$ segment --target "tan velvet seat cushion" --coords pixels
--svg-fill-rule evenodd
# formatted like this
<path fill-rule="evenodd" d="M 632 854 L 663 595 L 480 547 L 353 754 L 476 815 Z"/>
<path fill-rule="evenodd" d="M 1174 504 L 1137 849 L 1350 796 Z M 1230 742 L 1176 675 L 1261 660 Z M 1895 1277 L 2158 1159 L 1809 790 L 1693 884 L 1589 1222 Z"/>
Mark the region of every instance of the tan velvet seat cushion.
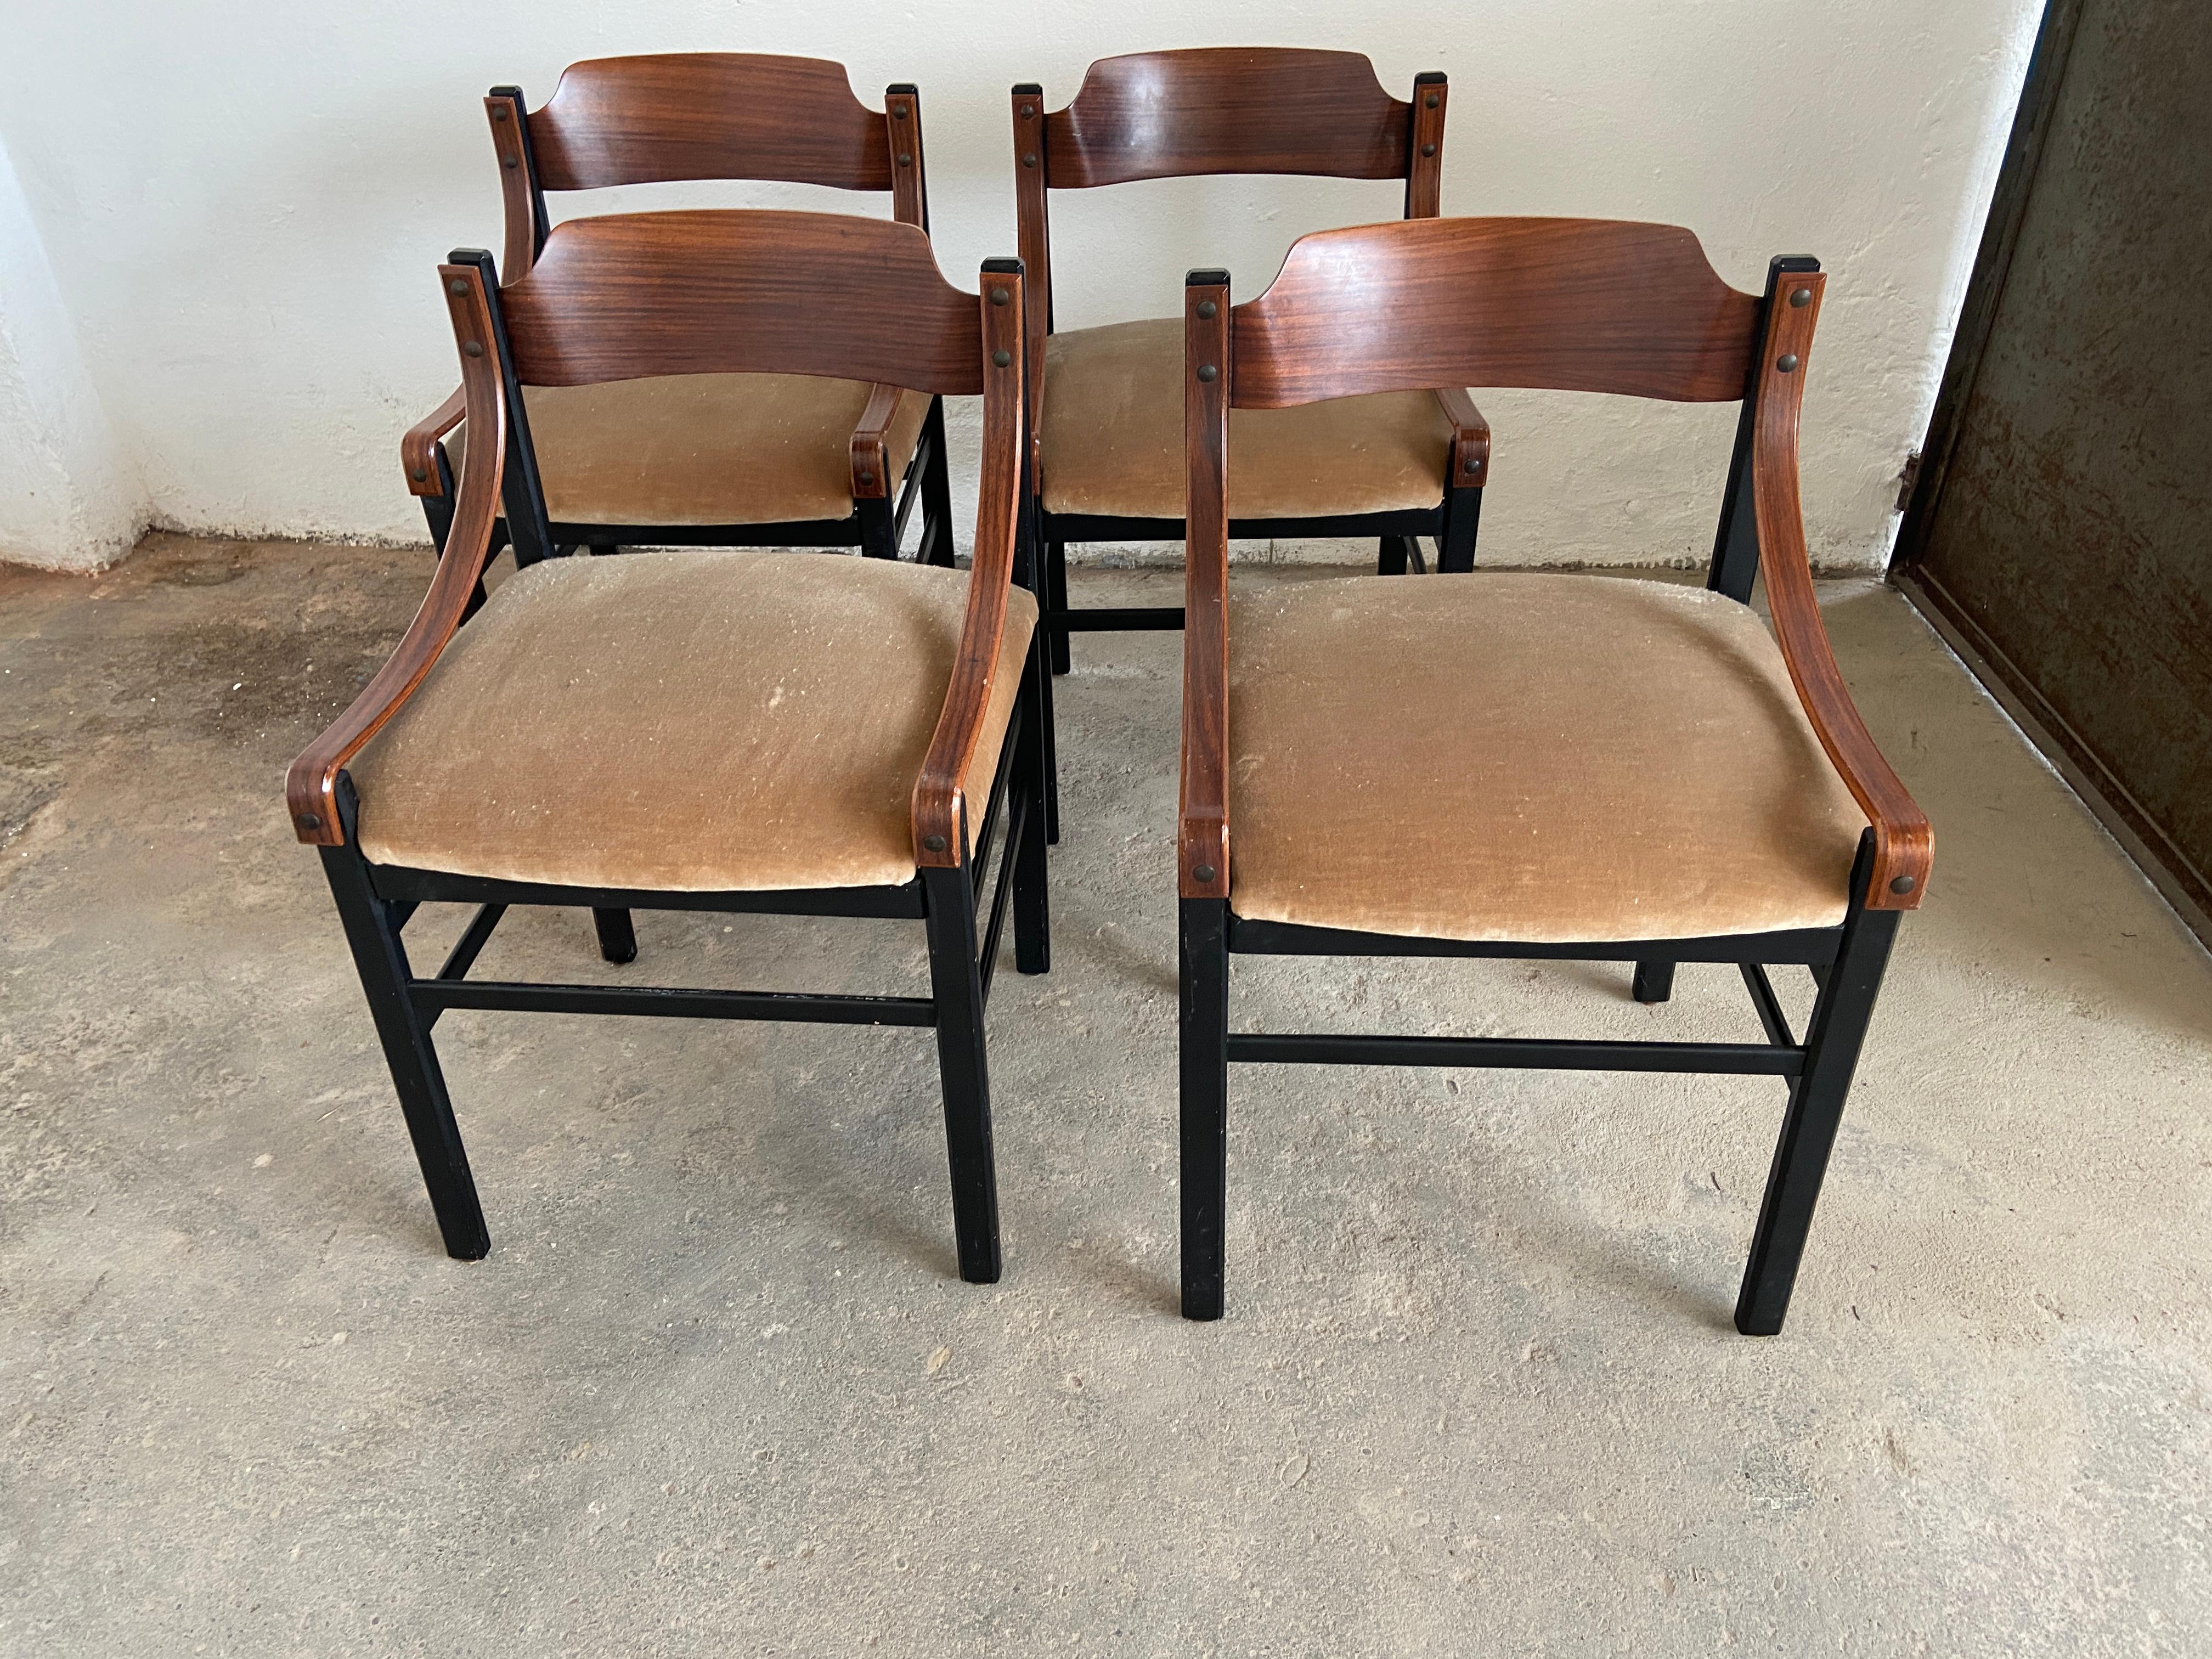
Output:
<path fill-rule="evenodd" d="M 349 766 L 360 798 L 359 843 L 372 861 L 521 881 L 673 890 L 763 890 L 902 884 L 915 873 L 909 818 L 911 793 L 942 708 L 967 598 L 967 573 L 821 553 L 684 550 L 544 561 L 510 578 L 451 642 L 414 696 Z M 964 780 L 972 831 L 980 825 L 1036 615 L 1033 599 L 1013 590 L 984 735 Z"/>
<path fill-rule="evenodd" d="M 1044 504 L 1051 512 L 1132 517 L 1183 517 L 1186 493 L 1183 417 L 1183 325 L 1179 318 L 1130 322 L 1049 336 L 1046 360 L 1046 388 L 1039 428 L 1041 481 Z M 1231 517 L 1316 516 L 1436 507 L 1443 500 L 1452 429 L 1433 393 L 1415 392 L 1366 395 L 1280 410 L 1232 410 L 1230 418 L 1228 501 Z"/>
<path fill-rule="evenodd" d="M 702 374 L 568 386 L 526 386 L 524 399 L 550 516 L 555 522 L 647 526 L 735 525 L 846 519 L 853 511 L 849 443 L 872 391 L 865 382 L 799 375 Z M 895 483 L 912 460 L 927 412 L 928 398 L 909 393 L 885 439 L 890 476 Z M 465 423 L 445 439 L 457 479 L 465 452 Z"/>
<path fill-rule="evenodd" d="M 1480 574 L 1422 578 L 1364 577 L 1317 581 L 1233 599 L 1229 628 L 1231 907 L 1239 916 L 1386 933 L 1466 939 L 1559 942 L 1667 939 L 1833 925 L 1842 921 L 1863 817 L 1831 766 L 1802 713 L 1778 651 L 1755 612 L 1704 589 L 1597 576 Z"/>

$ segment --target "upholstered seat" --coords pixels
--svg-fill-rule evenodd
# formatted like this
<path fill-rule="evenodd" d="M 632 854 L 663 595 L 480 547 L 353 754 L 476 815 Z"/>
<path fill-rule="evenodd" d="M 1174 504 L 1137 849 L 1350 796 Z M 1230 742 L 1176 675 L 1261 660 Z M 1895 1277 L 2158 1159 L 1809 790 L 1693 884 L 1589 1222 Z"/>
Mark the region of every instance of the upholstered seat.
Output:
<path fill-rule="evenodd" d="M 1183 325 L 1180 318 L 1125 323 L 1048 336 L 1039 432 L 1041 484 L 1045 508 L 1052 513 L 1178 519 L 1184 514 Z M 1437 507 L 1443 498 L 1452 432 L 1434 394 L 1413 391 L 1364 396 L 1278 410 L 1233 410 L 1230 417 L 1228 502 L 1231 517 L 1310 517 Z"/>
<path fill-rule="evenodd" d="M 1717 593 L 1666 583 L 1593 576 L 1477 574 L 1419 580 L 1364 577 L 1302 583 L 1231 601 L 1229 701 L 1231 907 L 1238 916 L 1401 935 L 1552 943 L 1668 939 L 1837 925 L 1844 918 L 1855 850 L 1866 821 L 1807 724 L 1778 650 L 1753 611 Z"/>
<path fill-rule="evenodd" d="M 853 556 L 718 549 L 557 559 L 531 565 L 502 585 L 443 652 L 422 686 L 349 766 L 360 799 L 359 842 L 370 861 L 529 882 L 671 890 L 750 890 L 900 884 L 915 876 L 909 799 L 945 700 L 968 592 L 966 573 Z M 963 782 L 972 834 L 980 826 L 1037 613 L 1029 593 L 1012 591 L 984 734 Z"/>
<path fill-rule="evenodd" d="M 847 519 L 854 511 L 849 444 L 872 392 L 865 382 L 803 375 L 698 374 L 579 386 L 526 387 L 524 401 L 550 519 L 556 522 L 623 526 L 742 525 Z M 930 400 L 915 394 L 903 398 L 884 443 L 891 480 L 902 477 L 916 449 Z M 457 478 L 465 451 L 465 429 L 459 427 L 445 440 Z"/>

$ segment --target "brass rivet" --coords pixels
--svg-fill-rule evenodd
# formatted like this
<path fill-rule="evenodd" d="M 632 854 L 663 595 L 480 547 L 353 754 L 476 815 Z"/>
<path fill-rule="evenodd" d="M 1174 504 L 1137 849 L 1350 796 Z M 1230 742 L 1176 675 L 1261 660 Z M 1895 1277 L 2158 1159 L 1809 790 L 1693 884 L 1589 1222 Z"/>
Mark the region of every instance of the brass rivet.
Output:
<path fill-rule="evenodd" d="M 428 481 L 428 471 L 421 469 L 416 469 L 411 471 L 410 476 L 415 482 L 424 483 Z"/>
<path fill-rule="evenodd" d="M 905 152 L 900 152 L 896 158 L 898 164 L 902 166 L 910 165 L 912 161 L 912 156 L 910 153 Z"/>
<path fill-rule="evenodd" d="M 1215 879 L 1217 872 L 1214 866 L 1208 865 L 1200 865 L 1194 867 L 1193 875 L 1196 880 L 1202 883 L 1209 883 Z"/>
<path fill-rule="evenodd" d="M 1209 300 L 1200 301 L 1196 309 L 1198 316 L 1203 319 L 1212 320 L 1218 313 L 1217 303 Z"/>
<path fill-rule="evenodd" d="M 1784 374 L 1794 373 L 1799 366 L 1799 359 L 1796 355 L 1785 353 L 1778 359 L 1776 366 L 1778 371 Z"/>
<path fill-rule="evenodd" d="M 993 305 L 1002 307 L 1010 303 L 1010 291 L 1003 287 L 990 290 L 990 301 Z"/>
<path fill-rule="evenodd" d="M 1218 376 L 1218 371 L 1216 365 L 1207 363 L 1200 365 L 1197 372 L 1199 379 L 1204 382 L 1212 382 Z"/>
<path fill-rule="evenodd" d="M 946 837 L 940 834 L 931 834 L 923 838 L 924 849 L 933 853 L 941 853 L 945 850 L 948 844 Z"/>
<path fill-rule="evenodd" d="M 908 112 L 906 106 L 897 106 L 893 107 L 892 113 L 895 118 L 902 119 L 906 118 Z"/>
<path fill-rule="evenodd" d="M 1908 874 L 1897 876 L 1889 884 L 1891 892 L 1901 896 L 1910 894 L 1916 888 L 1917 881 L 1913 876 Z"/>
<path fill-rule="evenodd" d="M 503 166 L 509 170 L 516 169 L 519 166 L 519 159 L 511 155 L 503 159 Z"/>
<path fill-rule="evenodd" d="M 1421 153 L 1424 157 L 1433 157 L 1437 153 L 1437 145 L 1431 143 L 1424 144 L 1421 149 Z"/>
<path fill-rule="evenodd" d="M 1438 107 L 1440 101 L 1439 96 L 1432 92 L 1426 94 L 1424 100 L 1424 106 L 1431 110 Z"/>
<path fill-rule="evenodd" d="M 309 811 L 296 814 L 295 823 L 302 829 L 312 830 L 319 829 L 321 825 L 322 821 L 318 814 Z"/>
<path fill-rule="evenodd" d="M 995 367 L 1003 368 L 1009 366 L 1012 361 L 1011 354 L 1007 350 L 999 349 L 993 353 L 992 360 Z"/>
<path fill-rule="evenodd" d="M 471 357 L 480 357 L 483 353 L 483 347 L 480 342 L 471 340 L 465 343 L 463 347 L 465 354 Z"/>
<path fill-rule="evenodd" d="M 468 290 L 465 280 L 456 278 L 449 283 L 449 291 L 457 295 L 465 295 Z"/>
<path fill-rule="evenodd" d="M 1022 159 L 1022 165 L 1025 167 L 1035 167 L 1037 164 L 1037 155 L 1033 153 L 1024 154 Z"/>
<path fill-rule="evenodd" d="M 1808 288 L 1799 288 L 1790 294 L 1789 302 L 1793 308 L 1802 308 L 1810 304 L 1813 297 L 1811 290 Z"/>
<path fill-rule="evenodd" d="M 1020 106 L 1019 112 L 1022 118 L 1025 119 L 1033 118 L 1036 112 L 1036 107 L 1034 104 L 1025 104 Z"/>

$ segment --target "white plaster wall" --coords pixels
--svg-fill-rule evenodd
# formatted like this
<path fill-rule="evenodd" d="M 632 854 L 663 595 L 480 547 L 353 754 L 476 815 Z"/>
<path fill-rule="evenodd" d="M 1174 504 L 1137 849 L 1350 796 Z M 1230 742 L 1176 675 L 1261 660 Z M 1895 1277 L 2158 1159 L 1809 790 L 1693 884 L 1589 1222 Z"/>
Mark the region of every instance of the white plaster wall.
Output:
<path fill-rule="evenodd" d="M 0 146 L 0 560 L 70 569 L 97 570 L 127 554 L 146 526 L 146 495 L 132 461 L 109 421 L 78 346 L 71 319 L 4 148 Z"/>
<path fill-rule="evenodd" d="M 156 524 L 228 534 L 419 538 L 420 520 L 398 478 L 397 439 L 456 379 L 432 266 L 453 245 L 499 246 L 500 200 L 479 100 L 489 83 L 514 80 L 541 102 L 568 59 L 624 52 L 721 48 L 793 52 L 841 58 L 872 102 L 893 79 L 919 83 L 927 118 L 933 217 L 943 265 L 960 280 L 1014 246 L 1007 87 L 1036 78 L 1058 107 L 1092 57 L 1140 48 L 1254 41 L 1364 50 L 1393 89 L 1428 67 L 1452 76 L 1445 212 L 1620 215 L 1689 224 L 1729 280 L 1753 288 L 1771 252 L 1814 252 L 1833 274 L 1808 391 L 1807 499 L 1815 556 L 1832 566 L 1878 567 L 1887 553 L 1898 467 L 1923 428 L 2039 9 L 2039 0 L 1833 0 L 1819 6 L 1752 0 L 1497 0 L 1483 5 L 1415 6 L 1401 0 L 1113 0 L 1012 8 L 936 0 L 838 9 L 793 0 L 502 0 L 449 7 L 206 0 L 81 5 L 0 0 L 0 125 L 97 387 Z M 1480 398 L 1498 434 L 1483 550 L 1495 562 L 1683 561 L 1707 551 L 1731 418 L 1727 410 L 1496 392 Z M 1391 185 L 1241 179 L 1158 182 L 1054 200 L 1061 325 L 1170 312 L 1187 267 L 1226 264 L 1243 298 L 1261 290 L 1300 231 L 1397 216 Z M 628 191 L 569 201 L 593 210 L 684 203 L 860 204 L 833 191 L 738 186 Z"/>

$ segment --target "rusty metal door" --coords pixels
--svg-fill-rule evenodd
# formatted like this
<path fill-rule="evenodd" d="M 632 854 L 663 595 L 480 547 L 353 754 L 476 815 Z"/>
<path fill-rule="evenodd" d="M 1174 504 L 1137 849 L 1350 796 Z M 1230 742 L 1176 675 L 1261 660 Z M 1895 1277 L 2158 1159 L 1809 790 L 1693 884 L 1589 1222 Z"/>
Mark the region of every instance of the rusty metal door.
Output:
<path fill-rule="evenodd" d="M 2212 9 L 2204 0 L 2051 0 L 1899 545 L 1895 574 L 2083 792 L 2201 935 L 2212 907 Z"/>

